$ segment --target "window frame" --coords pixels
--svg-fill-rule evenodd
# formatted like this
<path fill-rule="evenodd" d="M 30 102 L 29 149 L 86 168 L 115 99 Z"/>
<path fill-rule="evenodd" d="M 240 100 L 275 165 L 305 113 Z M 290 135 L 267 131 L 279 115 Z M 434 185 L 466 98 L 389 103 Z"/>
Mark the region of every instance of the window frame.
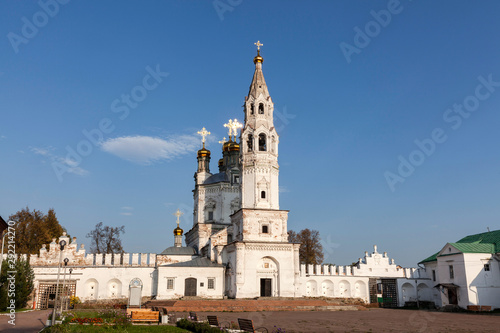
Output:
<path fill-rule="evenodd" d="M 174 290 L 175 288 L 175 278 L 173 277 L 167 277 L 167 290 Z M 171 283 L 171 288 L 170 286 Z"/>

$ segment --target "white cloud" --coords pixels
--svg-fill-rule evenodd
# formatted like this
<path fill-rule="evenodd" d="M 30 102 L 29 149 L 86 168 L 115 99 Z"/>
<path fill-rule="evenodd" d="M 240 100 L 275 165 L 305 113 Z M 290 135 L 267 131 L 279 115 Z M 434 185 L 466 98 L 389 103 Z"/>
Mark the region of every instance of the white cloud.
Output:
<path fill-rule="evenodd" d="M 124 206 L 120 208 L 123 210 L 120 214 L 126 216 L 130 216 L 134 214 L 131 211 L 135 208 L 128 206 Z"/>
<path fill-rule="evenodd" d="M 105 140 L 101 145 L 102 150 L 124 159 L 138 164 L 149 165 L 155 162 L 165 159 L 169 160 L 186 154 L 195 151 L 200 145 L 200 139 L 192 135 L 182 135 L 174 138 L 164 139 L 156 137 L 142 136 L 128 136 Z"/>
<path fill-rule="evenodd" d="M 50 146 L 45 148 L 33 147 L 29 147 L 34 154 L 39 155 L 44 157 L 52 162 L 58 162 L 69 168 L 65 171 L 76 175 L 83 176 L 90 174 L 88 171 L 80 167 L 78 167 L 78 163 L 72 160 L 61 157 L 53 153 L 56 149 Z M 42 160 L 43 164 L 47 160 Z"/>

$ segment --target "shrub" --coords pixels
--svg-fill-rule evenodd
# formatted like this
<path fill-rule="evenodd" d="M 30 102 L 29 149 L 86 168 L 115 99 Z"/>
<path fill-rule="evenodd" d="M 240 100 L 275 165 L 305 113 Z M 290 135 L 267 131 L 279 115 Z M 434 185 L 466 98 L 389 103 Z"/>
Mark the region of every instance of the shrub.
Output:
<path fill-rule="evenodd" d="M 177 326 L 195 333 L 220 333 L 225 332 L 218 328 L 210 326 L 208 323 L 200 323 L 192 322 L 186 319 L 181 319 L 181 320 L 177 322 Z"/>

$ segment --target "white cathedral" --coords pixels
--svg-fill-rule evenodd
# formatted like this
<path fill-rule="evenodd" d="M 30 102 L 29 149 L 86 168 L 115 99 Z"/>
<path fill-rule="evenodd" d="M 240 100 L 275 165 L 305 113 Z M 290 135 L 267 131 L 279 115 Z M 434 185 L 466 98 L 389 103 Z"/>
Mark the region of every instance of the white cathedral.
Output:
<path fill-rule="evenodd" d="M 257 56 L 253 59 L 255 70 L 244 105 L 244 125 L 234 119 L 224 126 L 229 129 L 229 141 L 223 142 L 222 157 L 218 162 L 218 173 L 210 172 L 211 152 L 205 148 L 205 138 L 209 134 L 204 127 L 201 131 L 203 146 L 197 153 L 198 166 L 195 175 L 193 227 L 185 233 L 186 246 L 182 246 L 183 231 L 179 226 L 180 211 L 176 211 L 178 227 L 174 229 L 175 244 L 160 253 L 86 254 L 83 244 L 79 247 L 75 237 L 71 240 L 65 235 L 42 248 L 39 255 L 32 255 L 28 258 L 35 271 L 35 292 L 33 298 L 33 308 L 46 308 L 55 295 L 60 250 L 58 242 L 64 239 L 68 244 L 63 251 L 62 258 L 68 258 L 68 265 L 64 270 L 64 285 L 70 295 L 75 295 L 84 300 L 129 299 L 130 304 L 147 299 L 176 299 L 195 296 L 206 298 L 306 297 L 354 297 L 370 302 L 377 297 L 377 283 L 382 279 L 415 279 L 417 270 L 399 267 L 384 253 L 378 253 L 376 246 L 353 266 L 317 265 L 306 267 L 298 262 L 300 244 L 288 242 L 287 225 L 288 211 L 279 209 L 279 174 L 278 153 L 279 137 L 273 122 L 274 104 L 265 81 L 262 68 L 263 60 L 258 42 Z M 432 283 L 423 277 L 418 288 L 432 287 Z M 405 281 L 393 284 L 396 288 Z M 402 302 L 406 296 L 400 293 Z M 238 128 L 241 132 L 238 139 Z"/>

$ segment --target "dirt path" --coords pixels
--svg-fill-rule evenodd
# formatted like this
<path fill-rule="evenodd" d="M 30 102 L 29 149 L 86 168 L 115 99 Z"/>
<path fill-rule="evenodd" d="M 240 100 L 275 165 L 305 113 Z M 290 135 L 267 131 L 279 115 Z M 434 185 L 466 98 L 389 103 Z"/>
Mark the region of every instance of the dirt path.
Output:
<path fill-rule="evenodd" d="M 40 310 L 38 311 L 22 312 L 16 313 L 15 326 L 7 322 L 11 319 L 8 315 L 0 315 L 0 332 L 5 333 L 15 332 L 32 333 L 39 332 L 44 326 L 48 317 L 52 310 Z"/>
<path fill-rule="evenodd" d="M 395 332 L 454 332 L 500 332 L 500 316 L 434 312 L 410 310 L 382 309 L 370 309 L 366 311 L 335 311 L 323 312 L 315 311 L 307 312 L 303 311 L 295 312 L 198 312 L 199 319 L 206 319 L 206 315 L 216 314 L 220 321 L 237 322 L 237 318 L 243 318 L 252 319 L 255 327 L 266 327 L 271 333 L 275 326 L 284 329 L 286 333 L 307 332 Z M 178 317 L 183 317 L 185 313 L 178 313 Z"/>

